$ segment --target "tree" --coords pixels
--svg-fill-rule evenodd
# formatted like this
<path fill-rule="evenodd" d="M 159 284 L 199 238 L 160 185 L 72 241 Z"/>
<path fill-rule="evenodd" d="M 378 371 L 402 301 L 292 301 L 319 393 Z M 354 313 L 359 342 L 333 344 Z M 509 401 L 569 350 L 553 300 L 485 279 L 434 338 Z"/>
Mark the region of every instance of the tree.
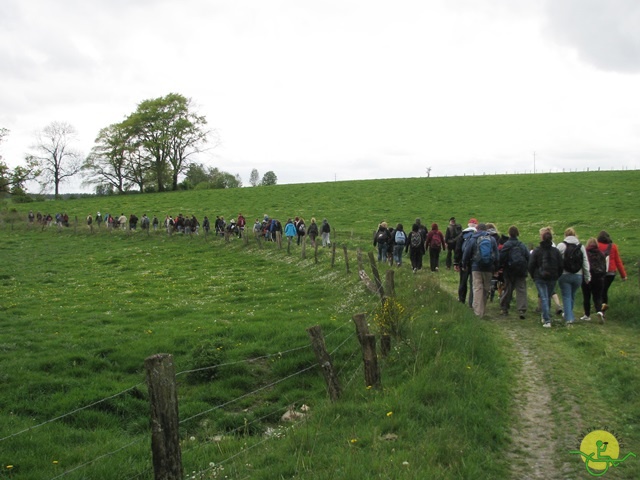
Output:
<path fill-rule="evenodd" d="M 251 172 L 249 181 L 252 187 L 253 186 L 254 187 L 258 185 L 259 183 L 260 177 L 259 179 L 259 174 L 258 170 L 254 168 Z"/>
<path fill-rule="evenodd" d="M 2 155 L 0 155 L 0 193 L 10 193 L 16 195 L 24 195 L 26 190 L 25 185 L 26 182 L 35 178 L 39 172 L 37 165 L 31 160 L 27 160 L 26 166 L 18 166 L 11 170 L 6 163 L 4 163 Z M 9 135 L 9 130 L 5 128 L 0 128 L 0 144 L 4 141 L 5 137 Z"/>
<path fill-rule="evenodd" d="M 76 132 L 73 126 L 64 122 L 52 122 L 37 134 L 37 140 L 33 146 L 39 153 L 35 155 L 27 155 L 27 161 L 37 165 L 40 171 L 38 177 L 43 188 L 53 184 L 55 196 L 59 197 L 59 189 L 62 182 L 78 173 L 82 165 L 81 155 L 71 148 L 71 143 L 75 140 Z"/>
<path fill-rule="evenodd" d="M 227 172 L 222 171 L 215 167 L 207 169 L 202 163 L 192 163 L 188 167 L 184 182 L 183 181 L 184 188 L 213 189 L 238 188 L 242 186 L 241 178 L 237 173 L 235 176 Z"/>
<path fill-rule="evenodd" d="M 277 183 L 277 178 L 276 174 L 272 171 L 267 171 L 264 175 L 261 181 L 261 185 L 264 186 L 276 185 Z"/>
<path fill-rule="evenodd" d="M 178 189 L 178 176 L 187 169 L 192 155 L 202 151 L 202 146 L 206 143 L 211 132 L 205 130 L 206 122 L 205 117 L 197 115 L 191 111 L 191 100 L 181 95 L 172 93 L 164 97 L 144 101 L 139 104 L 137 110 L 123 122 L 123 126 L 133 146 L 141 148 L 149 154 L 150 168 L 153 172 L 158 191 L 165 191 L 170 178 L 172 190 Z"/>
<path fill-rule="evenodd" d="M 110 126 L 102 129 L 99 133 L 95 141 L 96 145 L 92 149 L 89 155 L 85 160 L 82 167 L 83 173 L 86 179 L 83 183 L 87 185 L 99 185 L 103 187 L 108 186 L 112 188 L 101 189 L 111 191 L 115 190 L 121 194 L 128 188 L 126 171 L 127 157 L 127 141 L 125 133 L 121 125 L 114 124 Z"/>

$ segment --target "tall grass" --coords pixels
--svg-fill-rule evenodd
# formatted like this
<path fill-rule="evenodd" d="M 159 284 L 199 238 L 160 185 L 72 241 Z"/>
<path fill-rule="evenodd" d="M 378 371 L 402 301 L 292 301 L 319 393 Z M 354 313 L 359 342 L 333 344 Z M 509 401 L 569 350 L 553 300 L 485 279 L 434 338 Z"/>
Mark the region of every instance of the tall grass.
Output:
<path fill-rule="evenodd" d="M 504 231 L 511 223 L 519 226 L 524 241 L 535 241 L 538 227 L 551 224 L 558 233 L 573 225 L 583 240 L 606 227 L 618 245 L 631 277 L 628 283 L 613 283 L 611 322 L 603 328 L 541 334 L 536 324 L 527 324 L 534 342 L 572 367 L 553 375 L 580 388 L 599 388 L 599 400 L 585 400 L 582 408 L 597 417 L 599 408 L 621 398 L 606 420 L 624 419 L 625 443 L 638 450 L 638 401 L 632 388 L 640 377 L 637 367 L 637 293 L 638 172 L 385 180 L 109 197 L 6 206 L 1 224 L 0 308 L 3 330 L 0 343 L 1 409 L 6 420 L 0 427 L 1 478 L 49 478 L 93 460 L 64 478 L 151 478 L 147 400 L 142 361 L 152 353 L 173 353 L 179 374 L 181 433 L 186 473 L 201 478 L 417 478 L 481 478 L 506 478 L 509 466 L 499 459 L 508 447 L 514 369 L 513 352 L 496 323 L 480 323 L 448 293 L 457 278 L 443 271 L 439 283 L 429 274 L 415 276 L 401 268 L 396 275 L 398 301 L 406 307 L 409 329 L 382 364 L 382 390 L 366 389 L 359 369 L 361 360 L 350 319 L 357 312 L 374 313 L 379 302 L 361 285 L 355 272 L 355 248 L 370 249 L 373 230 L 381 220 L 410 225 L 416 217 L 445 226 L 452 214 L 463 224 L 471 216 L 496 223 Z M 309 249 L 303 261 L 298 247 L 289 255 L 272 244 L 225 242 L 219 238 L 168 236 L 163 233 L 89 231 L 81 219 L 99 210 L 103 213 L 189 214 L 232 217 L 241 211 L 250 222 L 265 213 L 282 220 L 296 215 L 329 219 L 334 229 L 332 241 L 350 249 L 351 274 L 347 274 L 341 255 L 331 269 L 328 249 L 320 249 L 318 265 Z M 341 401 L 330 405 L 304 330 L 315 323 L 322 327 L 345 389 Z M 67 212 L 74 221 L 70 228 L 28 228 L 24 219 L 29 209 L 46 213 Z M 279 421 L 287 407 L 310 405 L 306 420 L 294 428 Z M 602 372 L 600 384 L 570 375 L 587 365 Z M 52 422 L 42 423 L 120 392 L 124 393 Z M 203 376 L 185 372 L 209 363 L 220 365 Z"/>

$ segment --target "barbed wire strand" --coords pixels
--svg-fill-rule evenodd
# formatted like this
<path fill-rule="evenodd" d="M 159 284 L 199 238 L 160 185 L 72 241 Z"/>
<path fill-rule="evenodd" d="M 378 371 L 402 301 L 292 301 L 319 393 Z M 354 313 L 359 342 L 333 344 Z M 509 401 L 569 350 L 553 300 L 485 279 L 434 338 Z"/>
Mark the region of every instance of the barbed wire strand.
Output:
<path fill-rule="evenodd" d="M 227 458 L 213 465 L 212 465 L 205 469 L 200 471 L 195 474 L 196 476 L 201 475 L 206 472 L 214 469 L 219 466 L 227 463 L 237 457 L 265 443 L 274 438 L 275 437 L 265 437 L 256 443 L 243 449 Z M 248 476 L 244 478 L 249 478 Z"/>
<path fill-rule="evenodd" d="M 142 441 L 148 437 L 144 437 L 135 440 L 113 451 L 104 454 L 64 472 L 56 476 L 51 478 L 50 480 L 55 480 L 63 477 L 79 469 L 87 466 L 99 460 L 113 455 Z"/>
<path fill-rule="evenodd" d="M 115 394 L 69 412 L 31 427 L 25 429 L 0 439 L 0 442 L 14 437 L 32 430 L 36 429 L 45 425 L 61 419 L 79 412 L 86 409 L 90 408 L 103 402 L 117 397 L 130 391 L 144 384 L 144 382 L 141 382 L 120 392 Z"/>
<path fill-rule="evenodd" d="M 179 423 L 182 424 L 187 422 L 193 419 L 208 413 L 215 410 L 223 407 L 254 394 L 267 388 L 271 387 L 291 378 L 306 372 L 310 370 L 318 365 L 317 362 L 305 368 L 267 385 L 261 387 L 251 392 L 249 392 L 226 402 L 201 412 L 197 414 L 180 421 Z"/>

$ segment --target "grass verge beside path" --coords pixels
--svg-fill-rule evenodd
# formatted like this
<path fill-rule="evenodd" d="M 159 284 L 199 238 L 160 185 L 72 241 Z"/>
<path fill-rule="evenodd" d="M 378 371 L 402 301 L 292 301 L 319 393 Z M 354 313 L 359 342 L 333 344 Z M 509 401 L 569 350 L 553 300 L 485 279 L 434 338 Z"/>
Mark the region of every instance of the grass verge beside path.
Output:
<path fill-rule="evenodd" d="M 589 476 L 580 457 L 568 451 L 578 450 L 582 439 L 590 430 L 603 429 L 615 434 L 624 445 L 621 453 L 633 452 L 640 455 L 640 397 L 637 393 L 640 382 L 640 348 L 637 343 L 638 329 L 633 312 L 638 311 L 638 293 L 633 291 L 634 285 L 617 282 L 609 293 L 616 312 L 610 312 L 605 326 L 594 322 L 578 322 L 572 327 L 566 327 L 558 316 L 552 329 L 541 329 L 538 315 L 531 307 L 526 320 L 519 320 L 516 314 L 502 318 L 497 300 L 489 304 L 487 318 L 480 321 L 492 325 L 495 334 L 510 341 L 514 357 L 512 361 L 519 369 L 513 415 L 512 448 L 509 455 L 512 470 L 510 478 L 585 478 Z M 632 458 L 616 468 L 609 468 L 605 478 L 640 479 L 640 461 Z M 452 272 L 443 272 L 439 277 L 442 287 L 456 297 L 458 275 Z M 530 307 L 536 305 L 535 287 L 530 283 L 528 290 Z"/>

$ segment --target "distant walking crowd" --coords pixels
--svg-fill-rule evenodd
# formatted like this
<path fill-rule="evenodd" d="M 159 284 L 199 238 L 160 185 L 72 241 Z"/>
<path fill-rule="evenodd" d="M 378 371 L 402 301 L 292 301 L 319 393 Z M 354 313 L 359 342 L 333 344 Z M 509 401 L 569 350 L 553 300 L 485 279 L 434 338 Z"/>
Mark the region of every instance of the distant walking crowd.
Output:
<path fill-rule="evenodd" d="M 553 233 L 550 227 L 541 228 L 539 245 L 527 247 L 519 238 L 519 229 L 511 225 L 507 235 L 501 235 L 493 223 L 480 223 L 472 217 L 464 229 L 452 216 L 443 234 L 436 223 L 431 223 L 429 230 L 419 217 L 407 231 L 401 222 L 390 228 L 386 221 L 379 224 L 373 235 L 373 246 L 377 248 L 377 260 L 401 267 L 404 255 L 408 255 L 414 274 L 423 268 L 423 256 L 428 253 L 430 271 L 439 273 L 441 252 L 446 252 L 446 267 L 459 273 L 458 298 L 461 303 L 468 301 L 477 317 L 484 316 L 488 299 L 498 291 L 501 313 L 508 316 L 513 298 L 520 319 L 524 319 L 528 308 L 527 295 L 527 276 L 532 278 L 538 292 L 538 309 L 543 327 L 551 328 L 551 302 L 555 301 L 557 314 L 562 315 L 566 324 L 573 324 L 576 320 L 574 313 L 575 301 L 578 290 L 582 292 L 584 313 L 579 320 L 590 322 L 592 311 L 600 323 L 605 323 L 605 313 L 610 306 L 608 292 L 618 272 L 622 280 L 627 280 L 627 275 L 616 244 L 605 230 L 581 244 L 573 228 L 566 228 L 563 240 L 556 245 L 553 241 Z M 201 228 L 207 235 L 211 230 L 217 235 L 243 237 L 248 223 L 241 213 L 227 222 L 223 216 L 216 216 L 213 226 L 206 215 L 201 222 L 193 215 L 166 215 L 161 225 L 157 215 L 150 218 L 144 213 L 140 219 L 135 214 L 115 216 L 98 212 L 94 218 L 90 213 L 86 218 L 87 225 L 92 228 L 94 223 L 99 227 L 105 222 L 107 228 L 136 230 L 139 222 L 142 229 L 147 231 L 165 229 L 168 234 L 198 235 Z M 319 225 L 313 217 L 308 223 L 300 216 L 288 218 L 284 225 L 280 221 L 266 214 L 261 218 L 256 218 L 252 228 L 253 235 L 266 241 L 280 242 L 286 237 L 289 246 L 295 241 L 299 246 L 307 236 L 312 247 L 316 247 L 319 238 L 323 247 L 331 246 L 331 227 L 326 218 Z M 44 215 L 30 211 L 27 220 L 48 225 L 69 226 L 68 214 Z M 561 305 L 555 290 L 558 285 L 562 299 Z"/>
<path fill-rule="evenodd" d="M 532 278 L 538 293 L 538 308 L 543 328 L 551 327 L 551 302 L 555 300 L 557 312 L 568 326 L 576 321 L 574 310 L 577 291 L 581 290 L 583 297 L 582 305 L 584 313 L 579 320 L 590 321 L 593 311 L 600 323 L 605 323 L 605 313 L 609 307 L 608 291 L 618 272 L 624 281 L 627 275 L 616 245 L 606 231 L 602 230 L 597 237 L 589 238 L 585 245 L 581 244 L 573 228 L 566 228 L 562 241 L 556 245 L 553 241 L 553 233 L 550 227 L 541 228 L 539 246 L 526 246 L 519 238 L 519 229 L 511 225 L 507 235 L 500 235 L 493 223 L 480 223 L 472 217 L 464 230 L 452 216 L 443 235 L 435 222 L 428 230 L 418 217 L 408 233 L 401 222 L 392 228 L 385 222 L 380 223 L 373 236 L 373 246 L 377 247 L 378 261 L 401 267 L 403 253 L 408 254 L 414 274 L 423 268 L 423 255 L 429 254 L 429 263 L 431 272 L 439 272 L 440 252 L 446 252 L 446 268 L 459 272 L 458 300 L 465 304 L 468 295 L 469 304 L 477 316 L 484 317 L 488 300 L 498 291 L 501 314 L 507 316 L 514 296 L 516 309 L 520 319 L 525 319 L 528 305 L 527 296 L 527 276 Z M 561 305 L 555 291 L 558 285 L 563 299 Z"/>

